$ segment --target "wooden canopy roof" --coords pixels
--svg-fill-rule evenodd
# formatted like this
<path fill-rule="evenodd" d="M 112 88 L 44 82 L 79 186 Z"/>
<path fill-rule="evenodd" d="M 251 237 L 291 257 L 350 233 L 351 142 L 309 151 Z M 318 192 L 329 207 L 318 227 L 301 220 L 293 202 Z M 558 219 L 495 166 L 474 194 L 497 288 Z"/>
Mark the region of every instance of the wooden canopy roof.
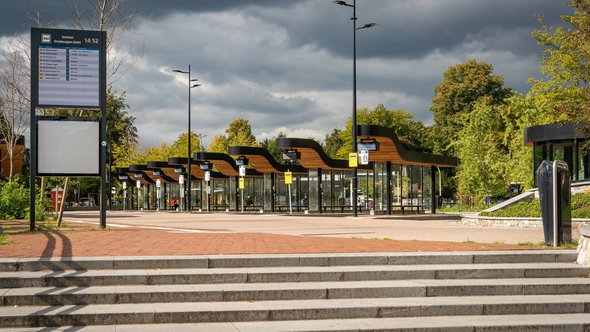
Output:
<path fill-rule="evenodd" d="M 219 172 L 226 176 L 239 176 L 239 169 L 234 159 L 230 155 L 222 153 L 212 152 L 198 152 L 194 154 L 195 159 L 199 160 L 201 162 L 208 161 L 215 165 Z M 246 176 L 260 176 L 263 174 L 255 170 L 246 168 Z"/>
<path fill-rule="evenodd" d="M 348 167 L 348 160 L 342 160 L 334 159 L 328 156 L 318 142 L 311 139 L 293 138 L 279 138 L 277 141 L 277 146 L 282 149 L 287 150 L 295 150 L 301 154 L 301 157 L 299 161 L 302 166 L 306 168 L 316 168 L 334 170 L 351 170 L 352 168 Z M 372 164 L 368 165 L 359 165 L 358 169 L 372 169 Z"/>
<path fill-rule="evenodd" d="M 143 185 L 150 185 L 155 184 L 155 180 L 153 180 L 143 171 L 133 171 L 129 169 L 131 168 L 117 168 L 117 173 L 120 174 L 125 174 L 128 176 L 128 180 L 134 183 L 136 182 L 134 181 L 138 181 Z M 139 177 L 135 176 L 139 174 Z"/>
<path fill-rule="evenodd" d="M 454 167 L 458 165 L 458 158 L 407 150 L 399 140 L 397 136 L 391 128 L 374 125 L 360 125 L 358 128 L 358 137 L 361 139 L 372 139 L 379 143 L 379 147 L 377 151 L 369 151 L 369 160 L 377 162 L 385 162 L 389 161 L 393 163 L 407 165 L 427 166 Z"/>
<path fill-rule="evenodd" d="M 191 175 L 193 180 L 202 180 L 205 178 L 204 171 L 200 166 L 202 161 L 192 159 L 191 162 Z M 169 158 L 169 165 L 175 165 L 182 166 L 186 173 L 186 166 L 188 166 L 188 158 Z M 225 178 L 226 176 L 219 172 L 211 171 L 209 175 L 213 178 Z"/>
<path fill-rule="evenodd" d="M 283 173 L 289 171 L 296 173 L 307 173 L 307 169 L 305 167 L 298 165 L 286 165 L 278 163 L 275 159 L 266 149 L 260 147 L 240 146 L 231 146 L 228 150 L 228 154 L 233 155 L 242 155 L 249 159 L 250 165 L 259 172 L 264 173 Z"/>
<path fill-rule="evenodd" d="M 170 183 L 178 182 L 176 180 L 169 176 L 162 170 L 160 168 L 152 167 L 151 167 L 147 165 L 130 165 L 129 168 L 130 171 L 135 172 L 139 171 L 146 175 L 147 176 L 155 182 L 155 181 L 159 179 L 163 182 Z M 159 175 L 154 174 L 155 172 L 159 172 Z"/>

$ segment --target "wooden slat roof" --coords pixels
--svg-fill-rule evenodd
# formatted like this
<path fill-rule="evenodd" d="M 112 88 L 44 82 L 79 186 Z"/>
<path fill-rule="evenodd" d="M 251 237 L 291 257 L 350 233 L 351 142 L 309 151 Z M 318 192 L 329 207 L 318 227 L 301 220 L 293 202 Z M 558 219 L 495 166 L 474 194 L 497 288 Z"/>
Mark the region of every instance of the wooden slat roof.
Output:
<path fill-rule="evenodd" d="M 228 154 L 233 155 L 242 155 L 248 158 L 252 167 L 259 172 L 264 173 L 281 173 L 289 171 L 296 173 L 307 173 L 307 169 L 305 167 L 298 165 L 286 165 L 278 163 L 275 159 L 266 149 L 260 147 L 238 146 L 231 146 L 228 150 Z"/>

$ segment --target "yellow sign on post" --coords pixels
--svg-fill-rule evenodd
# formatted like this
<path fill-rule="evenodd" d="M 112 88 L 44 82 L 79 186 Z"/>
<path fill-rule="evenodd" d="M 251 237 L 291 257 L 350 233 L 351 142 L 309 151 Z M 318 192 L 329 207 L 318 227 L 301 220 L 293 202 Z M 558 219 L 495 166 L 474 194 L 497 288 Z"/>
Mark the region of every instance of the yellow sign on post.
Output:
<path fill-rule="evenodd" d="M 285 172 L 285 184 L 289 185 L 292 184 L 292 172 L 288 171 L 289 172 Z"/>
<path fill-rule="evenodd" d="M 239 189 L 244 189 L 245 187 L 245 182 L 244 177 L 240 177 L 239 180 Z"/>
<path fill-rule="evenodd" d="M 349 167 L 358 167 L 358 154 L 355 152 L 351 152 L 353 153 L 349 153 Z"/>

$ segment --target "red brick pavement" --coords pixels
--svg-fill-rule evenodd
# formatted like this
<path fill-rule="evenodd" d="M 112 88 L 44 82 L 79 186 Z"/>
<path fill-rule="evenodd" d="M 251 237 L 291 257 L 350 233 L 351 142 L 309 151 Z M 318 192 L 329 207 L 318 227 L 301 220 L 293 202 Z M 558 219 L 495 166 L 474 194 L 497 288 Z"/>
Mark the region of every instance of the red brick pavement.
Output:
<path fill-rule="evenodd" d="M 514 249 L 528 249 L 519 246 L 500 244 L 459 243 L 449 242 L 407 241 L 368 239 L 358 239 L 323 237 L 310 237 L 252 233 L 182 233 L 159 230 L 139 229 L 111 229 L 101 230 L 45 231 L 40 232 L 12 234 L 8 236 L 9 245 L 0 246 L 0 258 L 21 258 L 99 256 L 145 256 L 170 255 L 215 254 L 327 253 L 378 252 L 437 251 L 503 250 Z"/>

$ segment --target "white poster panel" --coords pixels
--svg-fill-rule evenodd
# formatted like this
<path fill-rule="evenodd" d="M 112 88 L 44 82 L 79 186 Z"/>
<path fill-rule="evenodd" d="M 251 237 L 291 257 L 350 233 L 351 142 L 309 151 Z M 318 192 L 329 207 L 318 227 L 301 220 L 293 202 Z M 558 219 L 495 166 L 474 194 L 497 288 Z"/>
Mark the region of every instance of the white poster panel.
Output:
<path fill-rule="evenodd" d="M 37 126 L 37 175 L 88 176 L 95 176 L 100 174 L 99 169 L 99 143 L 100 123 L 96 121 L 49 120 L 43 120 L 39 119 Z"/>

